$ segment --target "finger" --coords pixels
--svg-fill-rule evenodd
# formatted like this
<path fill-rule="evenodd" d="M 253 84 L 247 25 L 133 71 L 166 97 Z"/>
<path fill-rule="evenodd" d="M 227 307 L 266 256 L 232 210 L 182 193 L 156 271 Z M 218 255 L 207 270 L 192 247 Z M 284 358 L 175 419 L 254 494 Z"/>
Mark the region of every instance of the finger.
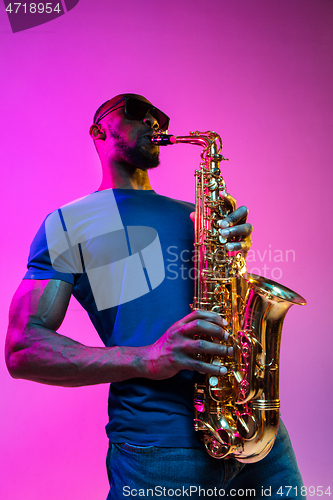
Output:
<path fill-rule="evenodd" d="M 240 242 L 236 242 L 228 243 L 226 245 L 227 250 L 230 252 L 241 251 L 245 254 L 250 250 L 252 242 L 250 238 L 249 240 L 244 240 Z"/>
<path fill-rule="evenodd" d="M 243 224 L 228 228 L 222 229 L 219 230 L 220 233 L 225 239 L 230 240 L 233 238 L 240 239 L 244 239 L 249 236 L 252 233 L 253 229 L 252 225 L 248 223 L 244 224 Z"/>
<path fill-rule="evenodd" d="M 195 212 L 191 212 L 190 215 L 191 220 L 194 222 L 195 222 Z"/>
<path fill-rule="evenodd" d="M 227 325 L 228 323 L 221 316 L 214 312 L 206 310 L 201 309 L 197 309 L 186 316 L 179 321 L 179 325 L 183 325 L 184 324 L 189 323 L 195 320 L 204 320 L 218 325 L 223 327 Z"/>
<path fill-rule="evenodd" d="M 180 330 L 183 336 L 194 338 L 193 337 L 197 336 L 206 336 L 213 337 L 217 339 L 222 341 L 227 339 L 229 335 L 228 334 L 223 327 L 209 321 L 200 319 L 196 319 L 188 323 L 187 323 L 180 327 Z"/>
<path fill-rule="evenodd" d="M 198 360 L 193 360 L 189 362 L 188 369 L 200 372 L 200 373 L 207 374 L 218 377 L 226 374 L 228 370 L 227 367 L 222 364 L 221 365 L 210 363 L 206 363 L 202 361 Z"/>
<path fill-rule="evenodd" d="M 247 217 L 248 215 L 248 211 L 247 207 L 243 206 L 239 207 L 239 208 L 232 212 L 226 217 L 222 220 L 221 220 L 217 223 L 223 228 L 231 227 L 237 225 L 235 224 L 246 222 Z"/>
<path fill-rule="evenodd" d="M 190 342 L 187 347 L 189 348 L 196 357 L 198 357 L 203 354 L 207 354 L 218 357 L 233 356 L 233 347 L 214 342 L 211 342 L 203 339 L 199 339 Z"/>

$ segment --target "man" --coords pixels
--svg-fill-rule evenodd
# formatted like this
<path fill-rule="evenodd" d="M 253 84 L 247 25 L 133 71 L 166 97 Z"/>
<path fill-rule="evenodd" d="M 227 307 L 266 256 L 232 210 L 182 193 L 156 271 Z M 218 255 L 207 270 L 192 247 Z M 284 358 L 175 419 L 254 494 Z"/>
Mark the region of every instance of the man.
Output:
<path fill-rule="evenodd" d="M 13 299 L 6 345 L 6 360 L 12 377 L 30 379 L 41 383 L 71 387 L 111 382 L 109 402 L 109 422 L 106 428 L 110 443 L 107 462 L 110 485 L 109 499 L 148 495 L 158 497 L 164 494 L 197 498 L 204 496 L 198 489 L 215 489 L 214 497 L 224 496 L 221 488 L 235 496 L 231 489 L 255 488 L 258 499 L 273 486 L 270 497 L 282 498 L 276 487 L 287 484 L 297 488 L 302 483 L 284 426 L 272 451 L 262 462 L 245 466 L 233 459 L 217 461 L 208 455 L 193 428 L 193 385 L 198 372 L 217 376 L 226 373 L 226 367 L 203 362 L 197 356 L 203 352 L 222 357 L 231 352 L 218 342 L 195 340 L 197 334 L 205 334 L 220 341 L 226 339 L 225 322 L 218 315 L 208 311 L 190 311 L 193 293 L 192 282 L 189 278 L 193 263 L 183 255 L 193 248 L 193 224 L 189 218 L 194 205 L 157 195 L 150 186 L 148 169 L 158 167 L 160 149 L 150 141 L 153 132 L 168 129 L 169 118 L 143 97 L 133 94 L 121 94 L 103 104 L 96 112 L 90 131 L 101 161 L 103 172 L 102 182 L 98 191 L 50 214 L 43 223 L 31 247 L 28 270 Z M 71 292 L 86 309 L 106 348 L 88 347 L 56 333 L 65 315 Z M 220 232 L 229 240 L 229 249 L 248 252 L 252 227 L 246 222 L 247 208 L 240 207 L 228 216 Z"/>

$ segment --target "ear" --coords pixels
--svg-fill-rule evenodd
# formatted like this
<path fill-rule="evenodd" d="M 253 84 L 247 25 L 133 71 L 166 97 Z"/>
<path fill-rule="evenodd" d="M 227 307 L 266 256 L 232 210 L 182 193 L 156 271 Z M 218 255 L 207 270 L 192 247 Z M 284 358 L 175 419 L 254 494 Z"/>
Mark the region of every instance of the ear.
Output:
<path fill-rule="evenodd" d="M 104 140 L 106 139 L 106 135 L 103 128 L 102 128 L 100 124 L 93 124 L 90 128 L 89 132 L 91 136 L 94 140 Z"/>

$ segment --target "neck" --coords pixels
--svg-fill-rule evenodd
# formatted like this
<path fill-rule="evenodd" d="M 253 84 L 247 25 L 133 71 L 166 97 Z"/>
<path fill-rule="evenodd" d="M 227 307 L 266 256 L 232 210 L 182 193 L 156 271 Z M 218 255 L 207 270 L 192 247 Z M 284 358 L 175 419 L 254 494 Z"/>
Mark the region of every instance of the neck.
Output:
<path fill-rule="evenodd" d="M 103 176 L 101 184 L 98 190 L 99 191 L 112 188 L 113 189 L 125 189 L 148 190 L 152 190 L 147 171 L 136 168 L 126 163 L 122 163 L 114 162 L 115 164 L 102 165 L 103 172 Z"/>

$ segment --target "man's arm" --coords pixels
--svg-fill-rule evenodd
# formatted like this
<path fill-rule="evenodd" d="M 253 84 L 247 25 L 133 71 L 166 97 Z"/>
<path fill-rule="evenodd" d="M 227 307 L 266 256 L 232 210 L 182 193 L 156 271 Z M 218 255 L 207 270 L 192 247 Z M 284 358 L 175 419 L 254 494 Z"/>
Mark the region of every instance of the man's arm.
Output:
<path fill-rule="evenodd" d="M 89 347 L 57 333 L 66 313 L 73 285 L 62 281 L 52 280 L 23 280 L 14 296 L 10 310 L 9 326 L 6 341 L 6 361 L 9 372 L 15 378 L 27 379 L 46 384 L 71 387 L 115 382 L 138 377 L 154 379 L 163 379 L 171 377 L 182 369 L 196 370 L 217 376 L 226 372 L 226 368 L 202 362 L 196 356 L 205 352 L 218 356 L 226 356 L 226 347 L 212 342 L 192 339 L 198 334 L 211 336 L 223 341 L 226 335 L 223 329 L 225 323 L 217 314 L 207 311 L 195 311 L 173 325 L 153 345 L 141 347 Z"/>

